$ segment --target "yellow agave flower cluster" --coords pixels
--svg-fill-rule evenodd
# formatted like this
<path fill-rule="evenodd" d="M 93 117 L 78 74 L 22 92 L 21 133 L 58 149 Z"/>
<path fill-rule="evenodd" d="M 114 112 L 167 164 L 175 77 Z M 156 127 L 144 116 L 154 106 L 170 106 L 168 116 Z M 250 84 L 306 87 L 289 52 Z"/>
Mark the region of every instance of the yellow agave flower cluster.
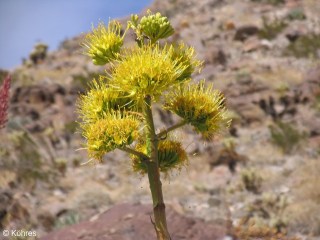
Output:
<path fill-rule="evenodd" d="M 138 128 L 140 123 L 134 116 L 130 115 L 122 115 L 117 112 L 114 112 L 104 118 L 98 120 L 91 124 L 83 125 L 84 135 L 87 140 L 89 156 L 97 160 L 101 161 L 103 156 L 107 153 L 121 147 L 132 144 L 134 140 L 136 140 L 139 134 Z"/>
<path fill-rule="evenodd" d="M 185 47 L 182 45 L 175 47 L 171 45 L 162 47 L 158 44 L 154 45 L 146 44 L 148 45 L 127 50 L 121 61 L 114 67 L 112 77 L 110 80 L 110 84 L 116 89 L 129 93 L 129 96 L 134 98 L 138 101 L 143 100 L 146 95 L 152 95 L 153 100 L 157 100 L 164 92 L 183 81 L 189 81 L 195 68 L 200 65 L 200 62 L 194 59 L 194 49 L 190 47 Z M 179 50 L 180 55 L 176 54 Z"/>
<path fill-rule="evenodd" d="M 114 91 L 106 82 L 104 78 L 98 80 L 94 80 L 91 84 L 91 89 L 84 95 L 80 96 L 80 100 L 78 104 L 79 113 L 82 118 L 84 124 L 89 124 L 93 123 L 98 120 L 109 116 L 111 111 L 122 111 L 130 110 L 130 112 L 134 108 L 132 99 L 129 98 L 127 93 L 118 91 Z"/>
<path fill-rule="evenodd" d="M 184 119 L 186 123 L 190 124 L 194 127 L 196 132 L 201 133 L 204 138 L 209 139 L 213 137 L 216 134 L 228 128 L 230 124 L 230 120 L 226 113 L 226 110 L 224 106 L 224 97 L 219 90 L 214 90 L 212 84 L 205 86 L 205 81 L 202 81 L 197 84 L 183 84 L 173 91 L 166 95 L 165 109 L 169 110 Z"/>
<path fill-rule="evenodd" d="M 82 120 L 80 124 L 83 131 L 83 135 L 87 140 L 87 149 L 90 157 L 99 161 L 101 161 L 104 155 L 109 152 L 121 147 L 132 144 L 138 137 L 139 133 L 140 120 L 138 116 L 129 114 L 134 107 L 131 100 L 124 93 L 117 91 L 113 91 L 108 85 L 102 77 L 100 80 L 94 80 L 89 91 L 88 91 L 86 95 L 82 95 L 78 104 L 78 111 Z"/>
<path fill-rule="evenodd" d="M 119 22 L 115 21 L 110 21 L 107 28 L 103 23 L 99 24 L 97 28 L 93 28 L 92 33 L 86 35 L 85 41 L 83 44 L 87 50 L 86 54 L 92 58 L 94 64 L 99 65 L 104 65 L 118 58 L 120 50 L 123 44 L 123 36 L 120 36 L 121 32 L 121 26 Z"/>
<path fill-rule="evenodd" d="M 190 84 L 192 74 L 201 67 L 201 62 L 195 58 L 194 49 L 183 44 L 167 44 L 161 45 L 157 40 L 171 36 L 174 31 L 167 18 L 158 13 L 154 14 L 148 11 L 148 15 L 139 19 L 138 15 L 133 16 L 122 36 L 122 27 L 120 23 L 113 21 L 106 26 L 101 23 L 86 36 L 84 45 L 86 49 L 86 53 L 91 57 L 94 64 L 101 65 L 109 63 L 111 67 L 109 72 L 98 80 L 94 80 L 89 91 L 85 95 L 81 96 L 78 105 L 79 112 L 82 119 L 80 124 L 87 142 L 86 147 L 89 152 L 89 156 L 100 161 L 105 154 L 118 148 L 123 150 L 126 146 L 147 156 L 145 144 L 141 144 L 147 136 L 144 131 L 146 122 L 143 110 L 146 105 L 146 97 L 150 98 L 152 102 L 165 103 L 162 107 L 179 115 L 185 122 L 195 127 L 196 131 L 208 138 L 228 126 L 229 122 L 225 116 L 224 99 L 219 91 L 204 87 L 204 83 L 196 84 Z M 178 168 L 186 163 L 187 156 L 181 144 L 177 141 L 159 139 L 158 149 L 159 167 L 161 171 L 166 172 L 174 168 Z M 133 29 L 139 40 L 138 46 L 129 48 L 123 46 L 124 37 L 129 28 Z M 142 160 L 136 155 L 132 155 L 133 167 L 137 172 L 146 173 L 146 167 Z"/>
<path fill-rule="evenodd" d="M 181 143 L 174 140 L 167 139 L 160 142 L 158 146 L 158 154 L 159 168 L 162 173 L 167 173 L 171 170 L 175 169 L 179 169 L 187 164 L 188 157 Z M 133 169 L 137 172 L 143 174 L 147 173 L 147 166 L 142 159 L 134 155 L 131 156 L 132 160 Z M 146 154 L 147 150 L 146 144 L 140 143 L 136 145 L 136 150 L 137 150 Z"/>

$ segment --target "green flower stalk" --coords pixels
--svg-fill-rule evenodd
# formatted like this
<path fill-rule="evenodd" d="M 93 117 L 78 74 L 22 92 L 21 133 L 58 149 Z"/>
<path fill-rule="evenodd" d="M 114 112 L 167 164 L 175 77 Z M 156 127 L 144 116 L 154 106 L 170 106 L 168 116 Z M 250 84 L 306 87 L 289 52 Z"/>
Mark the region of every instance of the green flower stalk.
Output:
<path fill-rule="evenodd" d="M 168 38 L 174 31 L 168 19 L 159 13 L 153 14 L 149 11 L 147 15 L 139 20 L 138 15 L 133 15 L 126 29 L 132 28 L 138 38 L 137 46 L 129 48 L 122 46 L 125 33 L 121 36 L 121 25 L 116 22 L 110 22 L 107 28 L 102 23 L 86 36 L 84 46 L 95 64 L 102 65 L 110 63 L 111 67 L 105 76 L 101 76 L 99 80 L 94 80 L 89 91 L 80 97 L 78 104 L 78 109 L 81 119 L 80 125 L 86 142 L 85 147 L 90 158 L 102 161 L 105 154 L 117 149 L 129 153 L 134 171 L 148 176 L 153 204 L 154 218 L 153 222 L 158 240 L 171 240 L 167 225 L 165 207 L 162 190 L 161 174 L 165 175 L 174 170 L 179 170 L 188 164 L 187 154 L 181 142 L 175 139 L 170 139 L 168 134 L 188 124 L 194 127 L 195 131 L 201 134 L 204 138 L 209 139 L 225 130 L 230 124 L 224 104 L 225 100 L 221 92 L 214 89 L 212 85 L 206 87 L 204 80 L 197 84 L 191 83 L 193 74 L 201 67 L 201 62 L 195 58 L 195 53 L 194 49 L 183 44 L 160 44 L 158 40 Z M 181 121 L 161 131 L 157 131 L 153 118 L 153 103 L 159 104 L 164 110 L 169 110 L 180 117 Z"/>

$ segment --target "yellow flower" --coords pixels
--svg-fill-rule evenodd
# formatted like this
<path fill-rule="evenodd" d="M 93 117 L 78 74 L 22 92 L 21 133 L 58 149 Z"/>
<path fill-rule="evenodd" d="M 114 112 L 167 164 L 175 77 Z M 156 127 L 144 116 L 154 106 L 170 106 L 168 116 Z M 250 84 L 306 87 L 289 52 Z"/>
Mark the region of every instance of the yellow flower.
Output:
<path fill-rule="evenodd" d="M 115 111 L 105 117 L 105 118 L 97 120 L 96 122 L 89 124 L 81 124 L 83 131 L 83 135 L 87 140 L 87 147 L 89 154 L 89 156 L 98 160 L 102 159 L 103 155 L 118 148 L 124 147 L 124 146 L 132 144 L 135 139 L 140 135 L 138 130 L 140 122 L 136 117 L 131 115 L 122 113 Z"/>
<path fill-rule="evenodd" d="M 224 105 L 224 95 L 218 90 L 214 90 L 212 84 L 205 88 L 205 82 L 202 81 L 198 84 L 183 84 L 177 89 L 169 93 L 166 97 L 165 109 L 172 111 L 182 118 L 188 123 L 192 125 L 198 133 L 201 133 L 204 138 L 209 139 L 221 131 L 229 127 L 230 123 L 230 119 L 227 117 Z"/>
<path fill-rule="evenodd" d="M 174 55 L 174 46 L 166 46 L 160 49 L 159 45 L 147 45 L 140 48 L 135 48 L 131 51 L 127 51 L 126 55 L 121 60 L 117 65 L 114 65 L 112 76 L 110 82 L 111 85 L 120 91 L 128 92 L 130 96 L 137 100 L 143 100 L 146 95 L 151 95 L 155 100 L 171 87 L 185 79 L 182 75 L 186 69 L 190 68 L 190 63 Z M 192 54 L 190 51 L 185 58 L 189 58 Z M 192 50 L 185 50 L 188 51 Z"/>
<path fill-rule="evenodd" d="M 121 24 L 116 21 L 110 21 L 107 28 L 103 23 L 99 24 L 97 28 L 93 28 L 92 32 L 86 35 L 85 40 L 83 44 L 87 49 L 87 55 L 91 57 L 95 65 L 104 65 L 109 62 L 118 58 L 120 50 L 123 44 L 123 35 L 121 38 Z"/>
<path fill-rule="evenodd" d="M 182 146 L 181 142 L 170 140 L 162 140 L 164 141 L 160 141 L 158 148 L 158 155 L 160 171 L 166 173 L 170 170 L 176 169 L 180 169 L 182 166 L 186 165 L 188 159 L 187 154 Z"/>
<path fill-rule="evenodd" d="M 181 43 L 177 45 L 175 45 L 172 49 L 171 54 L 171 58 L 176 61 L 178 65 L 179 64 L 183 66 L 186 66 L 183 71 L 179 74 L 179 76 L 176 80 L 180 82 L 190 79 L 192 74 L 193 74 L 198 67 L 200 72 L 200 70 L 202 63 L 202 62 L 196 59 L 195 58 L 195 51 L 193 47 L 188 47 L 184 45 L 186 44 Z"/>
<path fill-rule="evenodd" d="M 128 94 L 114 90 L 102 79 L 98 81 L 94 80 L 91 85 L 91 89 L 84 95 L 80 96 L 80 99 L 78 103 L 78 111 L 83 121 L 87 123 L 95 122 L 96 120 L 104 118 L 108 115 L 113 111 L 117 110 L 122 111 L 128 110 L 133 112 L 135 108 L 135 104 L 132 99 L 128 97 Z"/>
<path fill-rule="evenodd" d="M 158 156 L 159 168 L 161 172 L 167 173 L 171 170 L 176 169 L 180 169 L 187 164 L 188 159 L 187 154 L 182 146 L 180 142 L 172 140 L 164 140 L 159 142 L 158 147 Z M 134 171 L 144 174 L 147 173 L 147 167 L 145 163 L 139 158 L 135 155 L 131 155 L 132 163 Z M 145 144 L 137 144 L 136 149 L 137 150 L 146 154 L 147 149 Z"/>

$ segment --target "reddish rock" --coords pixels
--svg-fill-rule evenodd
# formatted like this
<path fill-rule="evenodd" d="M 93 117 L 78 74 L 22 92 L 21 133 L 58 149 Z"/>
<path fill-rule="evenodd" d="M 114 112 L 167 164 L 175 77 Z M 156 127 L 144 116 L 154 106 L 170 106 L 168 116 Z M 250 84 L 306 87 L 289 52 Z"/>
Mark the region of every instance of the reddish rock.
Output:
<path fill-rule="evenodd" d="M 75 240 L 79 239 L 84 240 L 127 240 L 131 239 L 144 240 L 155 240 L 156 237 L 153 226 L 150 220 L 150 216 L 152 215 L 152 207 L 149 205 L 141 205 L 124 204 L 113 207 L 93 220 L 84 222 L 59 230 L 40 238 L 42 240 Z M 174 240 L 214 240 L 223 239 L 225 231 L 223 227 L 207 223 L 199 219 L 195 219 L 187 218 L 177 213 L 168 207 L 167 212 L 169 225 L 168 227 Z"/>

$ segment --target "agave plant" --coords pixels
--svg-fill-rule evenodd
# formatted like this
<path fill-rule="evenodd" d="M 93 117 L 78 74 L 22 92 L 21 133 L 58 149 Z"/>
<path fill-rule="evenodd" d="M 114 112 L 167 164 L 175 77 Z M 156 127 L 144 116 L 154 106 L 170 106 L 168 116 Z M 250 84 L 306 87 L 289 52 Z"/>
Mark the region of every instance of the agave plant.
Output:
<path fill-rule="evenodd" d="M 210 139 L 227 128 L 231 122 L 226 115 L 226 110 L 224 106 L 224 98 L 221 92 L 206 84 L 204 80 L 197 83 L 192 83 L 192 74 L 201 69 L 201 62 L 195 58 L 195 49 L 182 43 L 178 44 L 160 43 L 159 40 L 168 38 L 175 32 L 167 18 L 158 13 L 154 14 L 149 11 L 141 19 L 136 15 L 132 15 L 123 34 L 122 27 L 119 22 L 111 21 L 107 26 L 101 23 L 86 36 L 84 44 L 86 51 L 96 65 L 110 64 L 109 73 L 92 81 L 91 88 L 86 94 L 81 96 L 78 105 L 83 135 L 86 139 L 86 147 L 89 157 L 98 161 L 102 161 L 105 154 L 116 149 L 129 153 L 134 171 L 148 176 L 153 203 L 154 218 L 153 222 L 158 239 L 165 240 L 171 239 L 167 227 L 167 222 L 161 182 L 161 173 L 165 174 L 186 165 L 188 159 L 185 150 L 180 142 L 170 137 L 169 133 L 188 124 L 193 126 L 194 130 L 205 138 Z M 174 125 L 158 132 L 153 119 L 153 104 L 162 105 L 162 108 L 178 115 L 182 120 Z M 129 48 L 123 46 L 124 37 L 129 30 L 133 30 L 136 36 L 137 45 Z"/>

